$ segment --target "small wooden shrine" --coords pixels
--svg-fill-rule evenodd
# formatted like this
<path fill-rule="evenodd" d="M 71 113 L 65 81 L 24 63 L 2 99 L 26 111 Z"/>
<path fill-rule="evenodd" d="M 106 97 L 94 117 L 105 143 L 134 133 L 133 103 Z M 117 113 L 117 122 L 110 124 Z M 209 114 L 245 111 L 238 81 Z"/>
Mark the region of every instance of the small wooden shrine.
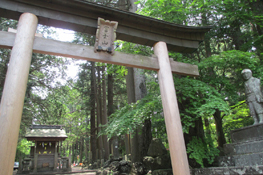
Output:
<path fill-rule="evenodd" d="M 66 133 L 62 126 L 46 125 L 32 125 L 26 133 L 25 137 L 28 141 L 32 141 L 35 143 L 34 146 L 31 146 L 30 153 L 29 157 L 26 158 L 20 162 L 19 173 L 34 172 L 34 173 L 46 171 L 71 171 L 71 165 L 70 158 L 66 157 L 61 157 L 60 152 L 60 147 L 62 143 L 67 137 Z"/>

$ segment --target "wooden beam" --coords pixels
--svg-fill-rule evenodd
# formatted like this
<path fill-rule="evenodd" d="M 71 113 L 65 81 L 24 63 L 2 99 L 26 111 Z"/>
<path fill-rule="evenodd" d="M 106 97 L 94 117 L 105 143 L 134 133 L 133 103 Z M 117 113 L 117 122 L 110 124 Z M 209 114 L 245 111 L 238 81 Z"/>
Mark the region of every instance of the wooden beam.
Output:
<path fill-rule="evenodd" d="M 113 21 L 118 21 L 117 35 L 117 39 L 135 43 L 144 45 L 153 46 L 153 44 L 159 41 L 165 41 L 170 51 L 185 53 L 193 52 L 197 49 L 199 44 L 203 39 L 205 32 L 209 30 L 212 27 L 193 27 L 174 24 L 136 14 L 122 11 L 92 3 L 68 0 L 54 0 L 46 1 L 24 0 L 0 0 L 0 16 L 8 18 L 17 19 L 21 13 L 28 12 L 35 14 L 39 20 L 39 24 L 62 28 L 69 29 L 79 32 L 95 35 L 97 27 L 97 21 L 98 17 Z"/>
<path fill-rule="evenodd" d="M 0 169 L 1 173 L 0 174 L 9 175 L 13 174 L 13 163 L 15 159 L 17 143 L 18 139 L 19 131 L 23 109 L 24 100 L 27 86 L 28 78 L 32 55 L 32 49 L 38 20 L 36 16 L 32 14 L 26 13 L 21 16 L 19 20 L 17 34 L 14 41 L 13 38 L 13 47 L 10 58 L 8 69 L 6 76 L 1 102 L 0 109 Z"/>
<path fill-rule="evenodd" d="M 173 78 L 171 71 L 166 43 L 162 42 L 159 42 L 154 45 L 154 52 L 158 57 L 160 66 L 160 70 L 158 72 L 158 77 L 160 88 L 162 102 L 167 134 L 172 165 L 174 175 L 190 175 L 189 165 L 187 157 L 185 143 L 182 128 L 179 111 L 175 90 Z"/>
<path fill-rule="evenodd" d="M 33 52 L 58 56 L 61 56 L 73 58 L 86 60 L 90 61 L 107 63 L 125 66 L 157 71 L 159 69 L 159 65 L 157 57 L 153 56 L 154 57 L 149 57 L 140 55 L 136 55 L 117 52 L 112 56 L 106 53 L 94 53 L 94 48 L 90 46 L 81 45 L 72 43 L 68 43 L 54 40 L 37 37 L 35 37 L 33 48 Z M 171 61 L 171 69 L 173 73 L 184 75 L 193 76 L 199 76 L 198 66 L 179 62 Z M 0 31 L 0 47 L 11 49 L 13 46 L 15 35 L 14 33 Z"/>

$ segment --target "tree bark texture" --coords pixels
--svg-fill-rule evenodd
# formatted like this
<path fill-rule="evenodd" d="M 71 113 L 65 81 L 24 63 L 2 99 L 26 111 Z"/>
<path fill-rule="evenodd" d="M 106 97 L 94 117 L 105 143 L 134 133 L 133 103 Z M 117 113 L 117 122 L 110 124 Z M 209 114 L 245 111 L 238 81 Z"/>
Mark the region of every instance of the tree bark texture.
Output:
<path fill-rule="evenodd" d="M 91 91 L 90 98 L 91 114 L 90 124 L 91 122 L 90 139 L 91 150 L 92 156 L 92 162 L 95 162 L 96 160 L 96 152 L 97 146 L 96 142 L 97 142 L 96 128 L 95 111 L 96 106 L 95 103 L 95 87 L 96 89 L 95 82 L 95 63 L 93 62 L 91 62 Z"/>
<path fill-rule="evenodd" d="M 112 74 L 108 74 L 108 116 L 109 116 L 113 113 L 114 113 L 113 97 L 113 87 L 114 79 Z"/>
<path fill-rule="evenodd" d="M 99 65 L 97 68 L 97 73 L 98 77 L 97 78 L 97 82 L 95 86 L 97 87 L 97 91 L 95 88 L 95 93 L 97 105 L 97 134 L 101 131 L 101 127 L 99 125 L 101 124 L 102 120 L 102 107 L 101 103 L 102 105 L 101 92 L 101 71 Z M 103 145 L 102 136 L 99 136 L 97 139 L 97 144 L 98 142 L 97 146 L 99 147 L 97 147 L 98 151 L 98 159 L 102 159 Z"/>
<path fill-rule="evenodd" d="M 75 157 L 76 159 L 75 152 L 75 145 L 74 141 L 71 148 L 72 150 L 72 162 L 70 163 L 74 163 Z"/>
<path fill-rule="evenodd" d="M 80 138 L 79 150 L 79 154 L 80 156 L 79 155 L 80 161 L 78 162 L 82 163 L 83 161 L 83 137 Z"/>
<path fill-rule="evenodd" d="M 134 80 L 134 72 L 133 68 L 129 67 L 127 67 L 128 71 L 128 74 L 126 76 L 126 87 L 127 91 L 128 103 L 130 104 L 135 102 L 135 97 Z M 132 148 L 133 146 L 131 142 L 130 136 L 129 135 L 125 135 L 125 150 L 127 155 L 133 153 L 131 152 L 136 152 L 136 147 L 137 147 L 136 144 L 137 144 L 136 142 L 132 143 L 136 146 L 134 148 Z M 135 160 L 135 158 L 131 157 L 132 160 Z M 131 150 L 134 149 L 133 151 Z"/>
<path fill-rule="evenodd" d="M 227 143 L 226 142 L 225 136 L 223 131 L 222 122 L 221 112 L 217 109 L 216 108 L 216 112 L 213 114 L 215 121 L 216 128 L 217 138 L 218 146 L 222 148 L 223 148 L 223 145 Z"/>
<path fill-rule="evenodd" d="M 195 125 L 194 127 L 190 127 L 189 129 L 189 133 L 188 134 L 184 134 L 185 141 L 185 145 L 186 145 L 191 141 L 193 137 L 201 138 L 203 142 L 205 142 L 205 138 L 203 124 L 202 118 L 201 117 L 199 118 L 195 121 Z M 200 168 L 200 164 L 197 163 L 195 159 L 189 159 L 189 163 L 192 168 Z M 208 163 L 206 159 L 202 160 L 204 161 L 205 166 L 208 166 Z"/>
<path fill-rule="evenodd" d="M 84 142 L 84 147 L 85 161 L 84 159 L 85 163 L 88 159 L 88 152 L 89 144 L 85 139 Z"/>
<path fill-rule="evenodd" d="M 133 134 L 132 132 L 132 137 L 130 141 L 127 139 L 131 138 L 127 136 L 125 137 L 126 139 L 125 144 L 126 142 L 125 150 L 126 148 L 126 154 L 130 154 L 128 151 L 129 151 L 129 145 L 126 145 L 130 143 L 131 143 L 131 161 L 133 162 L 137 162 L 141 160 L 140 155 L 140 151 L 139 146 L 140 148 L 139 141 L 139 137 L 137 129 Z M 126 84 L 128 100 L 129 105 L 130 103 L 134 103 L 136 102 L 135 93 L 135 88 L 134 73 L 134 69 L 129 67 L 128 68 L 128 73 L 126 77 Z"/>
<path fill-rule="evenodd" d="M 106 125 L 108 123 L 107 108 L 107 102 L 106 85 L 106 70 L 104 65 L 103 67 L 103 78 L 102 82 L 103 88 L 103 110 L 102 121 L 102 125 Z M 107 140 L 107 135 L 103 135 L 102 138 L 103 142 L 104 156 L 104 160 L 108 160 L 109 158 L 109 142 L 107 141 L 108 139 Z"/>
<path fill-rule="evenodd" d="M 108 116 L 109 116 L 113 113 L 114 113 L 113 96 L 113 87 L 114 79 L 112 74 L 108 74 Z M 118 140 L 118 136 L 117 138 L 116 136 L 111 139 L 112 141 L 112 153 L 114 157 L 115 158 L 119 158 Z M 116 147 L 117 145 L 117 149 Z"/>
<path fill-rule="evenodd" d="M 145 120 L 143 126 L 138 128 L 134 137 L 132 139 L 133 142 L 135 138 L 139 140 L 134 143 L 138 142 L 137 146 L 138 148 L 139 153 L 134 160 L 134 161 L 138 162 L 142 162 L 143 158 L 143 157 L 147 155 L 148 148 L 152 138 L 151 129 L 151 121 L 149 120 Z M 144 73 L 142 69 L 133 68 L 134 70 L 134 77 L 135 101 L 137 101 L 143 98 L 147 95 L 146 83 L 146 79 Z"/>

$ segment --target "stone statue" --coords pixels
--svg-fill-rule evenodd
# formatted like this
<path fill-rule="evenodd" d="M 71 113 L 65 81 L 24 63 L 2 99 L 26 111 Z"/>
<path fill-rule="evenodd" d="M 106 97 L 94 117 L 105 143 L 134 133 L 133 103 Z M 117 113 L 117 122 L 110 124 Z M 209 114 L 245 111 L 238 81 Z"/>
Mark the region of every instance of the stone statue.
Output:
<path fill-rule="evenodd" d="M 247 102 L 250 112 L 250 113 L 254 120 L 254 124 L 263 123 L 263 97 L 260 84 L 260 79 L 256 78 L 252 76 L 252 71 L 249 69 L 245 69 L 240 73 L 242 74 L 245 81 L 244 86 L 245 84 L 245 91 L 247 98 Z"/>

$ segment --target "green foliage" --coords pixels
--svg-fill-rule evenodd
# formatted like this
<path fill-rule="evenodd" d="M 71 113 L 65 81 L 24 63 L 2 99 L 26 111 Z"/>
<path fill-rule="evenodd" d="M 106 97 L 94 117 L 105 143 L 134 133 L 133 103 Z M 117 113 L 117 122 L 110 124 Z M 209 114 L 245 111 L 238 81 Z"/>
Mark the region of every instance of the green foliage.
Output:
<path fill-rule="evenodd" d="M 124 79 L 122 78 L 127 75 L 128 72 L 125 66 L 121 66 L 117 65 L 107 64 L 107 73 L 110 74 L 115 74 L 116 76 L 116 80 Z"/>
<path fill-rule="evenodd" d="M 8 28 L 11 28 L 16 29 L 17 27 L 18 22 L 16 20 L 12 20 L 1 17 L 0 18 L 0 30 L 3 31 L 8 31 Z"/>
<path fill-rule="evenodd" d="M 224 100 L 219 92 L 214 88 L 208 84 L 203 82 L 202 81 L 187 77 L 183 77 L 185 78 L 176 78 L 174 79 L 176 91 L 177 91 L 177 99 L 179 103 L 179 106 L 181 118 L 183 125 L 183 131 L 188 134 L 189 128 L 189 127 L 193 127 L 195 126 L 195 122 L 198 118 L 203 117 L 207 117 L 211 115 L 216 110 L 214 109 L 218 109 L 225 112 L 226 114 L 229 110 L 229 107 L 225 100 Z"/>
<path fill-rule="evenodd" d="M 189 158 L 191 158 L 195 159 L 197 163 L 201 165 L 201 167 L 204 167 L 204 159 L 206 159 L 210 165 L 211 164 L 212 164 L 217 156 L 219 155 L 219 151 L 218 149 L 214 147 L 213 142 L 211 139 L 206 139 L 203 142 L 201 138 L 193 137 L 192 136 L 192 140 L 187 144 L 187 153 L 189 154 Z"/>
<path fill-rule="evenodd" d="M 16 153 L 16 161 L 19 161 L 19 158 L 23 158 L 30 153 L 30 147 L 32 144 L 32 142 L 28 141 L 24 138 L 20 140 L 19 140 L 17 144 Z"/>
<path fill-rule="evenodd" d="M 198 65 L 201 71 L 200 71 L 202 76 L 204 72 L 205 74 L 205 70 L 209 70 L 212 66 L 214 72 L 215 71 L 217 75 L 222 76 L 230 77 L 237 76 L 239 79 L 241 76 L 241 71 L 246 68 L 250 69 L 254 72 L 258 73 L 258 65 L 260 60 L 259 60 L 258 56 L 253 53 L 249 52 L 245 52 L 236 50 L 231 50 L 229 51 L 224 51 L 217 55 L 214 55 L 204 60 Z M 209 78 L 211 77 L 206 77 Z"/>
<path fill-rule="evenodd" d="M 254 121 L 252 117 L 250 117 L 250 115 L 248 107 L 245 100 L 243 101 L 241 101 L 231 107 L 231 109 L 230 114 L 225 116 L 224 118 L 224 122 L 223 127 L 229 142 L 230 142 L 231 137 L 230 136 L 230 131 L 247 126 L 252 125 Z"/>
<path fill-rule="evenodd" d="M 183 77 L 185 78 L 175 79 L 175 85 L 177 92 L 177 98 L 180 105 L 180 114 L 182 119 L 183 127 L 183 132 L 188 133 L 190 127 L 194 127 L 197 119 L 202 116 L 208 116 L 212 114 L 216 108 L 226 113 L 230 110 L 228 105 L 221 96 L 214 88 L 199 80 L 191 79 L 193 78 Z M 152 127 L 163 134 L 158 134 L 159 136 L 163 135 L 166 131 L 165 130 L 162 105 L 160 96 L 159 91 L 158 84 L 154 82 L 151 82 L 151 86 L 152 88 L 149 94 L 144 98 L 134 104 L 127 104 L 123 107 L 118 110 L 113 114 L 110 117 L 109 123 L 105 132 L 109 137 L 122 135 L 131 132 L 137 128 L 137 126 L 142 125 L 144 120 L 150 118 L 152 122 Z M 153 128 L 153 135 L 157 135 L 157 134 Z"/>
<path fill-rule="evenodd" d="M 140 0 L 136 3 L 139 4 L 140 4 L 144 7 L 138 11 L 139 13 L 143 15 L 152 17 L 166 21 L 172 22 L 178 24 L 182 24 L 185 22 L 186 22 L 188 12 L 187 3 L 182 3 L 182 1 L 176 0 L 169 1 L 163 0 L 159 1 L 153 0 Z"/>
<path fill-rule="evenodd" d="M 130 42 L 120 41 L 116 41 L 116 45 L 117 45 L 116 51 L 120 51 L 125 53 L 136 54 L 147 56 L 149 56 L 153 54 L 153 51 L 151 47 L 142 45 L 136 44 Z"/>
<path fill-rule="evenodd" d="M 160 117 L 162 110 L 162 106 L 161 102 L 160 95 L 152 94 L 148 94 L 146 97 L 140 100 L 135 103 L 130 104 L 126 104 L 125 106 L 118 110 L 109 117 L 109 121 L 107 126 L 106 129 L 99 135 L 104 135 L 104 134 L 108 135 L 108 139 L 114 136 L 120 136 L 129 133 L 134 133 L 134 131 L 137 127 L 142 125 L 144 121 L 145 120 L 150 118 L 153 119 L 157 116 Z"/>
<path fill-rule="evenodd" d="M 31 142 L 26 140 L 27 139 L 21 139 L 18 143 L 17 150 L 26 155 L 29 154 L 30 149 L 29 146 L 31 146 L 32 143 Z"/>
<path fill-rule="evenodd" d="M 64 58 L 47 55 L 41 54 L 37 54 L 33 53 L 32 58 L 28 80 L 25 98 L 23 111 L 21 125 L 20 136 L 24 136 L 26 127 L 27 129 L 34 119 L 43 117 L 43 115 L 51 115 L 47 109 L 47 105 L 42 103 L 42 97 L 45 96 L 47 91 L 55 87 L 60 85 L 58 78 L 62 77 L 63 79 L 65 76 L 65 71 L 67 63 L 67 60 Z M 0 88 L 1 94 L 3 88 L 7 70 L 9 61 L 10 53 L 10 49 L 1 49 L 0 52 Z M 17 29 L 17 21 L 7 19 L 3 18 L 0 18 L 0 30 L 6 31 L 11 28 Z M 55 32 L 46 26 L 38 26 L 38 32 L 42 33 L 45 37 L 49 37 Z M 58 107 L 56 113 L 58 114 L 61 109 L 59 105 L 55 105 Z"/>
<path fill-rule="evenodd" d="M 235 50 L 228 51 L 222 52 L 218 55 L 214 55 L 200 62 L 199 66 L 200 70 L 200 80 L 208 84 L 213 87 L 221 94 L 222 98 L 226 100 L 232 105 L 234 104 L 242 98 L 237 92 L 244 92 L 243 79 L 241 75 L 241 71 L 246 68 L 251 69 L 255 77 L 262 77 L 262 66 L 259 66 L 259 60 L 258 56 L 253 53 L 248 52 L 244 52 Z"/>

